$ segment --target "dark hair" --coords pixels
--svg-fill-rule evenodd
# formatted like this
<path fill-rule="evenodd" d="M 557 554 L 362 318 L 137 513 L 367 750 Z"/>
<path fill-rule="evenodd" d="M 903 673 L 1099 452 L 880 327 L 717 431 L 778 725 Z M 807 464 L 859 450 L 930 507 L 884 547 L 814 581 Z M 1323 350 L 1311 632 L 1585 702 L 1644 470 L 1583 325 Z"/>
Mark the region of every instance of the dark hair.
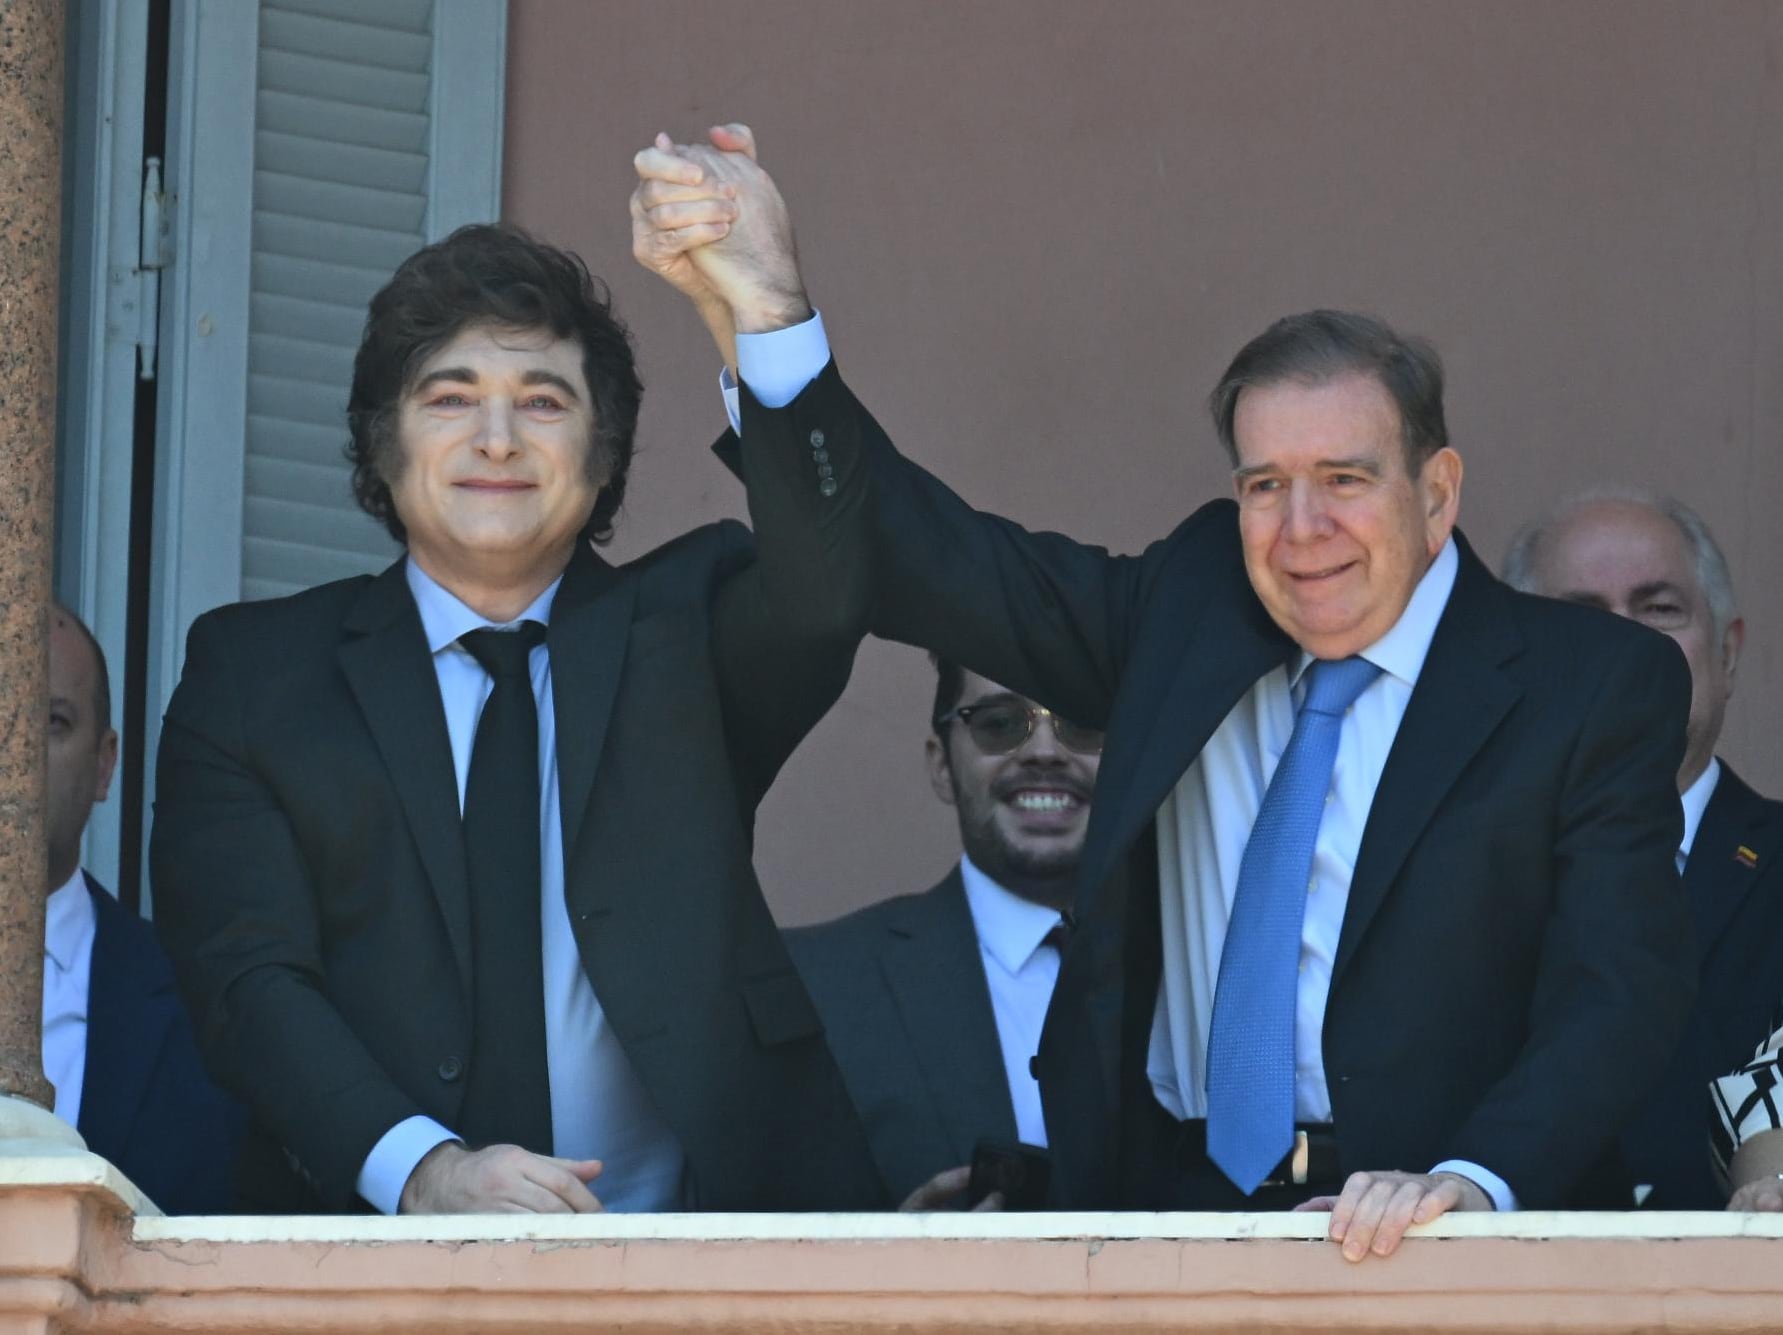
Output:
<path fill-rule="evenodd" d="M 930 660 L 937 673 L 936 687 L 931 714 L 931 725 L 944 750 L 948 750 L 948 728 L 943 719 L 959 702 L 965 689 L 964 673 L 960 664 L 930 652 Z"/>
<path fill-rule="evenodd" d="M 344 454 L 353 467 L 352 484 L 358 504 L 402 543 L 407 533 L 394 507 L 390 484 L 404 465 L 397 429 L 402 398 L 428 357 L 471 325 L 542 330 L 580 342 L 595 424 L 586 466 L 601 490 L 581 536 L 595 542 L 607 542 L 624 496 L 642 390 L 629 332 L 613 313 L 606 287 L 593 278 L 579 256 L 535 240 L 514 224 L 470 224 L 410 256 L 372 300 L 356 358 L 347 414 L 351 437 Z"/>
<path fill-rule="evenodd" d="M 1449 444 L 1442 400 L 1444 375 L 1441 360 L 1433 346 L 1423 339 L 1401 336 L 1382 320 L 1370 315 L 1331 310 L 1317 310 L 1279 319 L 1240 350 L 1209 397 L 1208 405 L 1221 441 L 1234 465 L 1239 461 L 1233 427 L 1239 395 L 1244 388 L 1293 381 L 1316 385 L 1350 374 L 1370 375 L 1388 391 L 1398 409 L 1408 470 L 1415 475 L 1430 456 Z"/>
<path fill-rule="evenodd" d="M 79 631 L 91 651 L 95 665 L 94 697 L 92 704 L 98 724 L 97 734 L 101 737 L 112 727 L 111 689 L 107 661 L 103 650 L 94 634 L 81 618 L 63 603 L 57 602 L 51 604 L 51 615 L 59 613 Z"/>

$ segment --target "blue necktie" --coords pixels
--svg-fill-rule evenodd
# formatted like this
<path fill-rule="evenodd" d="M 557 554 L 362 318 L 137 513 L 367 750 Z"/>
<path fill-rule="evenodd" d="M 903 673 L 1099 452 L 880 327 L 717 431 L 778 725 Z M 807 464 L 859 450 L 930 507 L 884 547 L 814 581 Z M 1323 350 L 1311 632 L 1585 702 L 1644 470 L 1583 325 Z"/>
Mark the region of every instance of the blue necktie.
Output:
<path fill-rule="evenodd" d="M 1254 1192 L 1293 1145 L 1295 1101 L 1295 1036 L 1299 963 L 1306 893 L 1345 712 L 1381 670 L 1362 658 L 1315 662 L 1308 668 L 1306 694 L 1287 747 L 1270 782 L 1245 848 L 1220 966 L 1208 1046 L 1206 1145 L 1209 1158 L 1247 1195 Z"/>

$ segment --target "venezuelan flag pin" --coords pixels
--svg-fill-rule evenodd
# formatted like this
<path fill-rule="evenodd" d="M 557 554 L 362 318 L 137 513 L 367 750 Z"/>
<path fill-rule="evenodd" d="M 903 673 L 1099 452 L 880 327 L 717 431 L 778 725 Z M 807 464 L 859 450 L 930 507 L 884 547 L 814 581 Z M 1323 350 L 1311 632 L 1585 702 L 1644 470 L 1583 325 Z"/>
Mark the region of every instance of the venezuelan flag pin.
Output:
<path fill-rule="evenodd" d="M 1736 849 L 1735 860 L 1747 868 L 1756 868 L 1758 861 L 1757 853 L 1748 846 L 1742 845 Z"/>

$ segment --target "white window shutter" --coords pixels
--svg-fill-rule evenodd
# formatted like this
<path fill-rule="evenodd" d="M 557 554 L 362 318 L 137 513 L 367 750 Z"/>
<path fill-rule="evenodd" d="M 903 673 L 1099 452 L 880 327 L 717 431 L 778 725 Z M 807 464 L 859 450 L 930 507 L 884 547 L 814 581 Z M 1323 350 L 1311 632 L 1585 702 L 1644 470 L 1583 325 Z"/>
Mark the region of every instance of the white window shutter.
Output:
<path fill-rule="evenodd" d="M 445 48 L 450 63 L 487 89 L 485 105 L 495 107 L 483 169 L 470 194 L 484 200 L 483 217 L 495 216 L 499 166 L 502 6 L 458 0 L 262 0 L 259 17 L 254 140 L 253 206 L 240 596 L 250 599 L 288 594 L 324 581 L 382 569 L 399 551 L 384 530 L 359 510 L 351 493 L 345 412 L 353 362 L 369 300 L 402 260 L 429 239 L 438 193 L 464 198 L 464 184 L 436 179 L 429 162 L 435 146 L 452 147 L 439 121 L 442 24 L 458 30 Z M 468 63 L 458 54 L 464 20 L 479 13 L 493 36 Z"/>

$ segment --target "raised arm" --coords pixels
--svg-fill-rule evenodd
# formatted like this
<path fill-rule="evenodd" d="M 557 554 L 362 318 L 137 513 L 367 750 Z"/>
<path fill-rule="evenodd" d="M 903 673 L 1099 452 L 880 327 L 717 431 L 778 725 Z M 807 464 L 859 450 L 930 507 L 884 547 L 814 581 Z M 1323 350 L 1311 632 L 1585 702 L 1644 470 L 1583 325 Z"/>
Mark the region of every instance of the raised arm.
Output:
<path fill-rule="evenodd" d="M 1037 534 L 968 506 L 931 475 L 903 458 L 839 382 L 828 388 L 817 382 L 789 402 L 768 393 L 742 413 L 742 453 L 729 456 L 748 481 L 748 458 L 815 458 L 807 421 L 814 392 L 852 410 L 855 427 L 843 432 L 850 452 L 857 427 L 873 494 L 867 509 L 874 633 L 936 650 L 1090 724 L 1105 721 L 1148 582 L 1148 566 L 1053 534 Z M 747 388 L 754 388 L 751 369 L 773 359 L 776 340 L 786 338 L 811 315 L 799 272 L 789 213 L 777 189 L 754 160 L 754 140 L 742 126 L 714 129 L 712 145 L 675 146 L 663 137 L 636 157 L 640 183 L 632 199 L 635 255 L 695 303 L 720 349 Z M 847 459 L 825 446 L 841 486 Z M 773 379 L 804 384 L 824 361 L 798 375 Z M 754 516 L 764 546 L 770 537 L 760 514 Z"/>

